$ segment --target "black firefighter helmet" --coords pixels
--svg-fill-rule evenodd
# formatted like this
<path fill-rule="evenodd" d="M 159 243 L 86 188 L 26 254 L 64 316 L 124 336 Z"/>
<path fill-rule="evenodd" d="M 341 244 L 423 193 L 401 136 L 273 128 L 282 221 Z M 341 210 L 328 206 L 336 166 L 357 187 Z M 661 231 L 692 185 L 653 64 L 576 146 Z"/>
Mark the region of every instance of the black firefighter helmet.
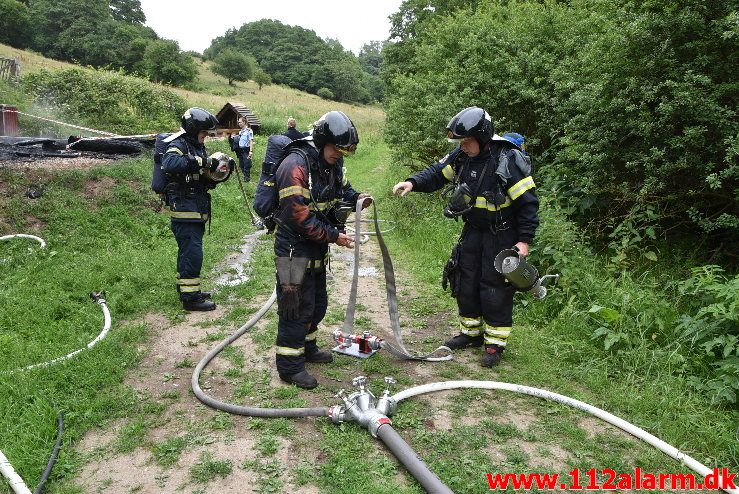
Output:
<path fill-rule="evenodd" d="M 492 139 L 494 131 L 493 124 L 490 116 L 486 111 L 481 108 L 475 106 L 466 108 L 453 117 L 449 122 L 447 126 L 448 136 L 449 140 L 457 140 L 469 137 L 475 137 L 482 148 Z"/>
<path fill-rule="evenodd" d="M 199 132 L 205 130 L 214 130 L 218 124 L 217 118 L 209 112 L 199 107 L 194 107 L 188 109 L 183 115 L 181 119 L 182 128 L 188 136 L 194 139 L 197 139 Z"/>
<path fill-rule="evenodd" d="M 357 130 L 350 118 L 344 113 L 340 111 L 330 111 L 322 116 L 314 123 L 312 134 L 313 140 L 318 148 L 322 148 L 325 144 L 329 143 L 334 145 L 344 154 L 353 154 L 359 141 Z"/>

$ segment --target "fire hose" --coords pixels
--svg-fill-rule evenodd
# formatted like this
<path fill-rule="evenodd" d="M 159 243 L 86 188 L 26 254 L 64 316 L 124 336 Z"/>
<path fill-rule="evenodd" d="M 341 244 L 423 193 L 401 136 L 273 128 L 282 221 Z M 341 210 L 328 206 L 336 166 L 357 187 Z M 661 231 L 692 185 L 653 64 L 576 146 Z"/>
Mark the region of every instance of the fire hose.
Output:
<path fill-rule="evenodd" d="M 192 386 L 196 397 L 208 406 L 236 414 L 263 417 L 293 417 L 324 416 L 329 418 L 335 423 L 354 421 L 367 428 L 371 435 L 381 440 L 424 488 L 427 492 L 435 494 L 453 493 L 426 465 L 415 452 L 392 427 L 390 418 L 394 413 L 400 401 L 421 394 L 450 389 L 473 388 L 506 390 L 556 401 L 589 413 L 616 426 L 655 447 L 704 476 L 711 472 L 705 465 L 643 430 L 601 409 L 572 398 L 538 388 L 514 384 L 489 381 L 454 381 L 435 383 L 414 387 L 390 396 L 389 391 L 394 379 L 386 377 L 387 388 L 378 400 L 366 387 L 366 377 L 355 377 L 351 383 L 359 389 L 347 396 L 344 390 L 340 390 L 335 396 L 341 400 L 340 404 L 330 407 L 280 409 L 237 406 L 216 400 L 205 394 L 198 383 L 200 375 L 209 362 L 228 345 L 248 331 L 269 309 L 276 300 L 276 290 L 254 316 L 232 335 L 207 354 L 197 365 L 192 375 Z M 390 313 L 394 331 L 400 331 L 397 315 L 397 302 L 393 269 L 380 231 L 375 208 L 375 226 L 383 255 Z M 356 299 L 359 254 L 358 250 L 360 231 L 359 225 L 363 201 L 358 201 L 356 213 L 355 244 L 355 260 L 351 294 L 344 329 L 350 331 L 353 322 Z M 375 338 L 365 344 L 382 346 L 395 355 L 394 349 L 403 358 L 428 359 L 428 356 L 414 357 L 407 352 L 400 341 L 400 350 Z M 739 494 L 739 489 L 723 489 L 732 494 Z"/>
<path fill-rule="evenodd" d="M 111 316 L 105 300 L 100 292 L 92 292 L 90 296 L 102 309 L 104 317 L 104 325 L 98 336 L 84 347 L 76 350 L 66 355 L 53 359 L 49 361 L 30 365 L 1 373 L 2 374 L 9 374 L 17 372 L 30 370 L 38 368 L 45 368 L 66 360 L 70 359 L 84 351 L 92 348 L 103 339 L 107 336 L 111 326 Z"/>
<path fill-rule="evenodd" d="M 25 234 L 12 234 L 10 235 L 0 236 L 0 241 L 15 238 L 26 238 L 38 241 L 41 248 L 45 248 L 46 242 L 41 238 L 33 235 Z"/>

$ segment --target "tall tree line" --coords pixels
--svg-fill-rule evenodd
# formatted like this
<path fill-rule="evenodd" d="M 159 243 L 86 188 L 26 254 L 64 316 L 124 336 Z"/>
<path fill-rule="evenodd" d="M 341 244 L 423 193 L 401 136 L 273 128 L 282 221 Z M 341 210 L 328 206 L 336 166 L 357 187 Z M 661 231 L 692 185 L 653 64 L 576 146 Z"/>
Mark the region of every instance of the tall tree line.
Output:
<path fill-rule="evenodd" d="M 194 80 L 197 74 L 197 69 L 191 57 L 182 53 L 175 41 L 159 39 L 156 33 L 144 24 L 146 20 L 139 0 L 66 0 L 62 2 L 51 0 L 0 0 L 0 42 L 19 48 L 30 48 L 51 58 L 99 67 L 103 67 L 148 77 L 152 81 L 178 85 L 188 84 Z"/>
<path fill-rule="evenodd" d="M 348 51 L 336 40 L 323 40 L 312 31 L 301 27 L 285 25 L 278 21 L 264 19 L 242 25 L 239 29 L 231 29 L 213 41 L 211 45 L 204 53 L 205 59 L 215 59 L 223 50 L 231 49 L 243 54 L 253 56 L 261 69 L 267 73 L 273 81 L 315 94 L 321 94 L 340 101 L 366 103 L 381 100 L 385 86 L 379 76 L 379 59 L 382 45 L 378 42 L 365 44 L 359 57 Z"/>

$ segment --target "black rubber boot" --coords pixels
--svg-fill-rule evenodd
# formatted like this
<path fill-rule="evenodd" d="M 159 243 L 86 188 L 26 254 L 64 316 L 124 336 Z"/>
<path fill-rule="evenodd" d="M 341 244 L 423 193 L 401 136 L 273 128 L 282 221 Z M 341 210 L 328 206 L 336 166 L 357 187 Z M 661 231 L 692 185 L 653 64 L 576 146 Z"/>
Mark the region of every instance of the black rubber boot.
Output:
<path fill-rule="evenodd" d="M 187 311 L 211 311 L 216 309 L 216 305 L 213 301 L 203 298 L 202 299 L 187 301 L 182 301 L 183 309 Z"/>
<path fill-rule="evenodd" d="M 312 389 L 318 386 L 317 380 L 310 374 L 304 370 L 298 373 L 289 375 L 279 374 L 280 379 L 288 383 L 296 385 L 298 387 L 305 389 Z"/>
<path fill-rule="evenodd" d="M 305 360 L 306 362 L 315 363 L 329 363 L 333 361 L 333 357 L 330 351 L 324 350 L 317 350 L 309 354 L 306 351 Z"/>
<path fill-rule="evenodd" d="M 200 294 L 202 299 L 210 299 L 212 295 L 211 292 L 202 291 Z"/>
<path fill-rule="evenodd" d="M 484 367 L 492 367 L 498 365 L 502 358 L 502 354 L 505 348 L 497 345 L 485 345 L 485 352 L 482 359 L 481 364 Z"/>
<path fill-rule="evenodd" d="M 483 342 L 483 336 L 471 336 L 461 333 L 444 342 L 444 345 L 453 350 L 460 349 L 470 346 L 480 346 Z"/>

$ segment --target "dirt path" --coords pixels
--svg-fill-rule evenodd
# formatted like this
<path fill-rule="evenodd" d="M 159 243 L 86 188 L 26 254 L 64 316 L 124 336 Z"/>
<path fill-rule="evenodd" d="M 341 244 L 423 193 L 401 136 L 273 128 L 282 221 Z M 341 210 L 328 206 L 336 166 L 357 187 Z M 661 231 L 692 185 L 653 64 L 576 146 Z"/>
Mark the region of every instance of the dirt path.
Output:
<path fill-rule="evenodd" d="M 207 334 L 222 329 L 229 335 L 235 327 L 208 327 L 231 310 L 228 304 L 219 304 L 217 310 L 209 313 L 187 313 L 182 322 L 173 325 L 163 315 L 151 314 L 143 318 L 149 329 L 149 340 L 141 349 L 146 355 L 141 366 L 125 380 L 138 394 L 166 407 L 163 413 L 145 431 L 144 446 L 121 453 L 121 437 L 138 422 L 135 417 L 113 423 L 104 429 L 90 431 L 76 449 L 85 459 L 85 465 L 75 482 L 84 492 L 137 493 L 141 494 L 175 492 L 192 489 L 199 493 L 242 493 L 258 483 L 258 473 L 238 466 L 255 459 L 259 454 L 255 448 L 256 432 L 248 428 L 250 418 L 221 414 L 200 404 L 189 391 L 193 365 L 220 340 L 210 342 Z M 377 332 L 382 337 L 391 337 L 382 271 L 379 267 L 379 250 L 374 240 L 362 246 L 358 316 L 369 317 L 376 328 L 389 328 Z M 184 450 L 175 465 L 165 469 L 154 461 L 151 445 L 160 444 L 168 438 L 192 436 L 194 430 L 201 430 L 214 420 L 233 421 L 234 428 L 223 431 L 208 431 L 199 443 Z M 352 251 L 333 247 L 329 298 L 332 311 L 344 310 L 350 287 L 353 258 Z M 269 386 L 273 388 L 283 386 L 274 369 L 273 351 L 260 352 L 247 335 L 233 345 L 244 354 L 246 370 L 270 374 Z M 205 371 L 201 385 L 216 398 L 231 401 L 234 386 L 224 375 L 230 365 L 222 358 L 216 358 Z M 230 474 L 223 478 L 218 477 L 204 485 L 194 484 L 190 477 L 190 468 L 197 463 L 204 452 L 219 460 L 230 460 L 233 467 Z M 275 458 L 287 468 L 281 477 L 284 491 L 309 494 L 319 492 L 314 486 L 291 485 L 289 471 L 301 459 L 291 452 L 301 449 L 285 442 L 277 453 Z M 223 272 L 214 273 L 212 278 L 224 283 L 246 281 L 243 270 L 234 268 L 241 262 L 247 262 L 255 241 L 249 238 L 239 253 L 233 253 L 220 268 L 234 273 L 230 278 Z M 292 441 L 298 445 L 317 432 L 310 419 L 304 419 L 297 429 L 301 437 Z M 333 404 L 320 395 L 308 395 L 309 406 L 327 406 Z M 321 375 L 320 370 L 311 369 L 322 385 L 336 389 L 336 380 Z M 275 313 L 271 310 L 257 326 L 262 328 L 274 323 Z M 319 338 L 324 348 L 333 345 L 327 330 L 323 330 Z M 266 293 L 262 299 L 252 301 L 256 308 L 268 297 Z M 349 387 L 348 381 L 341 386 Z"/>
<path fill-rule="evenodd" d="M 220 303 L 218 309 L 210 313 L 187 313 L 180 322 L 173 324 L 161 315 L 151 314 L 144 319 L 149 328 L 149 341 L 140 349 L 146 356 L 139 368 L 128 377 L 127 382 L 149 407 L 160 407 L 160 413 L 146 415 L 133 403 L 133 416 L 87 434 L 76 449 L 85 462 L 75 482 L 84 492 L 129 493 L 147 494 L 177 492 L 212 493 L 279 492 L 255 488 L 264 480 L 264 471 L 248 467 L 260 461 L 260 437 L 254 419 L 223 414 L 205 407 L 190 392 L 190 381 L 193 367 L 206 352 L 245 321 L 223 325 L 220 320 L 234 307 Z M 206 369 L 201 380 L 202 387 L 217 398 L 231 402 L 238 385 L 237 375 L 250 374 L 260 376 L 262 387 L 272 392 L 284 387 L 274 369 L 274 354 L 269 344 L 248 333 L 234 344 L 236 355 L 243 355 L 242 361 L 219 357 Z M 380 337 L 391 339 L 381 255 L 376 240 L 362 246 L 357 322 Z M 279 471 L 268 473 L 281 483 L 281 492 L 312 494 L 320 492 L 316 485 L 295 485 L 292 470 L 307 461 L 320 461 L 322 454 L 318 448 L 321 434 L 313 418 L 292 421 L 295 427 L 289 438 L 281 437 L 272 458 L 281 464 Z M 402 361 L 388 356 L 392 366 L 413 384 L 452 379 L 496 379 L 497 371 L 479 368 L 477 351 L 456 353 L 453 363 L 433 363 Z M 319 335 L 319 344 L 325 348 L 333 346 L 329 330 L 340 327 L 349 293 L 353 262 L 352 251 L 333 246 L 332 251 L 332 275 L 329 281 L 329 315 Z M 428 429 L 449 430 L 456 425 L 475 425 L 485 418 L 486 400 L 472 401 L 462 414 L 451 411 L 457 392 L 442 392 L 429 397 L 419 397 L 428 413 L 425 424 Z M 421 343 L 435 347 L 454 331 L 452 315 L 441 313 L 413 324 L 401 300 L 401 320 L 404 324 L 404 340 L 409 350 L 421 352 Z M 338 388 L 349 388 L 359 368 L 353 362 L 331 367 L 308 366 L 321 385 L 316 392 L 299 392 L 296 396 L 307 401 L 306 406 L 329 406 L 336 403 L 332 396 Z M 509 397 L 495 420 L 525 430 L 536 420 L 535 412 L 523 411 L 518 398 Z M 231 464 L 231 472 L 199 484 L 194 478 L 192 468 L 204 462 L 204 457 Z M 533 446 L 519 440 L 513 446 L 527 452 L 535 464 L 557 467 L 565 463 L 568 453 L 556 448 L 548 458 L 538 458 Z M 223 270 L 233 271 L 234 263 L 247 262 L 255 239 L 249 238 L 240 252 L 234 253 L 211 278 L 224 280 Z M 402 269 L 396 272 L 399 295 L 408 294 L 409 281 Z M 275 325 L 275 313 L 273 309 L 259 322 L 256 332 Z M 258 391 L 249 390 L 240 403 L 259 406 Z M 492 458 L 502 457 L 501 444 L 493 444 L 487 449 Z M 169 446 L 179 451 L 172 462 L 166 463 Z M 270 294 L 266 293 L 249 304 L 258 308 Z M 131 447 L 126 447 L 125 437 L 138 437 Z M 249 278 L 237 269 L 236 277 L 243 281 Z M 397 476 L 407 476 L 401 467 Z"/>

